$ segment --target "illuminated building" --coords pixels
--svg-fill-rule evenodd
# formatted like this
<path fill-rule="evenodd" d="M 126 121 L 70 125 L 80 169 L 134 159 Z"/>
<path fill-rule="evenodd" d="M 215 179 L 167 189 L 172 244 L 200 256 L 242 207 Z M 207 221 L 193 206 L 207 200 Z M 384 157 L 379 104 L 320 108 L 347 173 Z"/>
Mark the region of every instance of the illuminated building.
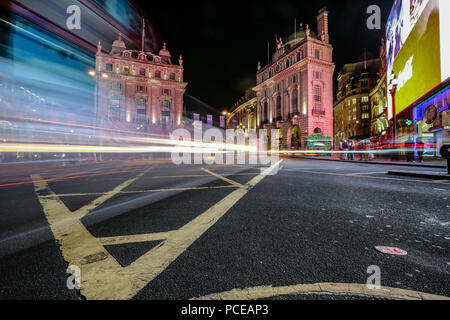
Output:
<path fill-rule="evenodd" d="M 301 147 L 305 147 L 307 137 L 315 133 L 319 133 L 325 136 L 333 137 L 333 74 L 335 65 L 332 60 L 332 46 L 329 42 L 328 23 L 328 11 L 324 8 L 319 11 L 317 18 L 318 29 L 316 34 L 306 25 L 300 24 L 300 29 L 285 39 L 280 38 L 277 42 L 277 49 L 268 65 L 262 67 L 258 63 L 257 84 L 253 90 L 257 92 L 257 120 L 258 128 L 269 129 L 279 129 L 279 135 L 282 139 L 284 147 L 290 148 L 299 145 L 293 142 L 292 135 L 299 135 Z"/>
<path fill-rule="evenodd" d="M 380 140 L 386 138 L 389 131 L 387 96 L 386 69 L 386 56 L 385 39 L 381 39 L 381 45 L 380 52 L 381 66 L 379 72 L 379 78 L 377 84 L 371 92 L 370 94 L 371 112 L 371 137 Z"/>
<path fill-rule="evenodd" d="M 450 142 L 450 115 L 448 109 L 449 99 L 448 86 L 450 74 L 450 35 L 450 19 L 450 1 L 444 0 L 395 0 L 386 28 L 387 72 L 387 83 L 390 94 L 388 98 L 388 115 L 393 124 L 393 134 L 399 143 L 413 136 L 416 142 L 420 138 L 425 142 L 428 155 L 437 155 L 441 144 Z"/>
<path fill-rule="evenodd" d="M 162 132 L 167 133 L 181 126 L 183 113 L 183 96 L 187 83 L 183 83 L 183 61 L 181 55 L 177 66 L 172 64 L 170 52 L 166 49 L 166 45 L 156 54 L 147 51 L 126 49 L 127 48 L 119 33 L 119 39 L 113 42 L 110 53 L 104 53 L 99 43 L 96 58 L 97 89 L 96 98 L 96 114 L 97 124 L 147 132 Z"/>
<path fill-rule="evenodd" d="M 380 66 L 380 59 L 376 58 L 345 65 L 339 73 L 337 80 L 338 82 L 338 90 L 336 102 L 334 108 L 334 128 L 335 134 L 334 138 L 335 144 L 342 140 L 354 139 L 357 140 L 369 138 L 371 134 L 371 116 L 370 93 L 377 83 Z"/>
<path fill-rule="evenodd" d="M 255 92 L 252 90 L 247 90 L 244 96 L 239 99 L 232 107 L 227 117 L 227 128 L 235 128 L 233 122 L 234 121 L 237 128 L 241 129 L 245 131 L 252 130 L 256 129 L 257 125 L 257 100 Z"/>

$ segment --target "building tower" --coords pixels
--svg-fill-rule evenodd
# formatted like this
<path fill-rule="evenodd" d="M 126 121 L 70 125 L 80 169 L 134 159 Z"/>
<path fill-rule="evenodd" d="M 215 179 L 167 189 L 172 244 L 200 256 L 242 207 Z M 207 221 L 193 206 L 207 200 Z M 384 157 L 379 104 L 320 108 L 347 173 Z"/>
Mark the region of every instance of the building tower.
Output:
<path fill-rule="evenodd" d="M 329 43 L 329 39 L 328 18 L 328 14 L 329 14 L 326 8 L 324 6 L 319 12 L 317 17 L 318 33 L 318 38 L 322 41 Z"/>

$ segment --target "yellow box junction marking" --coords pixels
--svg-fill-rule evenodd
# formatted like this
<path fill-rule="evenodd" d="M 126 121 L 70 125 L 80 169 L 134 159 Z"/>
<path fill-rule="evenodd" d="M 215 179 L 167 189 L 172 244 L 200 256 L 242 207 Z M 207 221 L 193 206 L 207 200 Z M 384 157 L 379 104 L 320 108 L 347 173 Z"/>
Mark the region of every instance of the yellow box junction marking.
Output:
<path fill-rule="evenodd" d="M 230 291 L 208 295 L 203 297 L 195 298 L 191 300 L 237 300 L 241 301 L 250 300 L 258 300 L 271 298 L 280 296 L 293 295 L 306 295 L 311 294 L 336 295 L 355 296 L 379 298 L 383 298 L 395 300 L 450 300 L 448 297 L 419 292 L 417 291 L 386 287 L 382 287 L 379 289 L 369 289 L 366 284 L 329 283 L 317 283 L 315 284 L 302 284 L 290 286 L 283 286 L 279 287 L 265 286 L 242 289 L 235 289 Z"/>
<path fill-rule="evenodd" d="M 243 197 L 282 162 L 282 159 L 246 184 L 242 185 L 230 180 L 233 187 L 242 186 L 237 189 L 180 229 L 164 233 L 141 235 L 130 235 L 106 238 L 96 238 L 86 229 L 81 220 L 86 214 L 117 194 L 139 178 L 146 174 L 148 170 L 144 171 L 134 178 L 126 181 L 111 191 L 104 194 L 89 204 L 74 212 L 70 211 L 39 175 L 33 175 L 32 178 L 35 186 L 35 190 L 55 238 L 59 245 L 64 259 L 71 265 L 75 265 L 81 268 L 81 294 L 88 300 L 121 300 L 130 299 L 160 274 L 237 203 Z M 110 253 L 105 249 L 104 245 L 142 242 L 163 240 L 163 242 L 143 255 L 127 267 L 122 267 Z M 219 175 L 209 172 L 215 176 L 219 177 Z M 46 196 L 40 196 L 41 191 Z"/>

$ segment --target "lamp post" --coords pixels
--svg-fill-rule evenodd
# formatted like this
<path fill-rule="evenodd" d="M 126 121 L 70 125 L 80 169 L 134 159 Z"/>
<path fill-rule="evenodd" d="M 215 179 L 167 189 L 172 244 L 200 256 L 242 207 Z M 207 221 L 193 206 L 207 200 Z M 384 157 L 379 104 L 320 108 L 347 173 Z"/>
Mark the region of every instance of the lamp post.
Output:
<path fill-rule="evenodd" d="M 99 84 L 99 73 L 93 70 L 89 71 L 89 73 L 90 76 L 95 79 L 95 92 L 94 119 L 94 134 L 97 133 L 95 132 L 98 124 L 98 104 Z M 96 163 L 97 159 L 97 153 L 94 153 L 94 160 Z"/>
<path fill-rule="evenodd" d="M 396 102 L 395 98 L 398 86 L 398 81 L 397 77 L 393 71 L 392 72 L 393 77 L 392 78 L 389 82 L 389 91 L 391 95 L 392 99 L 393 115 L 393 130 L 394 144 L 396 144 L 397 130 L 397 125 L 396 106 Z"/>

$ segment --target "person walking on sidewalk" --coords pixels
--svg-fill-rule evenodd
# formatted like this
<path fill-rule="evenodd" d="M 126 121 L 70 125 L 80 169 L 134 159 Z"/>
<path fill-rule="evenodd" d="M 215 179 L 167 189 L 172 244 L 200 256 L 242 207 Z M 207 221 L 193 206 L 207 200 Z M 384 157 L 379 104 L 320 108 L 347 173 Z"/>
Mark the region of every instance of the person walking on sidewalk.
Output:
<path fill-rule="evenodd" d="M 339 145 L 339 149 L 340 153 L 339 156 L 341 160 L 344 160 L 343 152 L 344 148 L 343 150 L 343 145 L 344 141 L 342 140 L 340 140 Z"/>
<path fill-rule="evenodd" d="M 348 149 L 349 147 L 348 142 L 349 141 L 345 140 L 343 142 L 343 152 L 344 150 L 343 156 L 343 160 L 348 160 Z"/>
<path fill-rule="evenodd" d="M 425 145 L 423 141 L 423 138 L 419 137 L 417 140 L 417 149 L 419 161 L 421 164 L 423 161 L 423 157 L 425 149 Z"/>
<path fill-rule="evenodd" d="M 354 142 L 351 140 L 349 140 L 348 143 L 348 151 L 349 149 L 348 160 L 354 161 L 353 160 L 355 159 L 355 155 L 354 153 L 355 149 Z"/>
<path fill-rule="evenodd" d="M 412 138 L 407 138 L 409 139 L 405 142 L 406 156 L 407 162 L 414 162 L 414 142 Z"/>
<path fill-rule="evenodd" d="M 359 155 L 359 160 L 361 161 L 365 160 L 366 156 L 364 152 L 365 148 L 365 145 L 363 140 L 361 140 L 358 145 L 358 148 L 360 152 Z"/>

